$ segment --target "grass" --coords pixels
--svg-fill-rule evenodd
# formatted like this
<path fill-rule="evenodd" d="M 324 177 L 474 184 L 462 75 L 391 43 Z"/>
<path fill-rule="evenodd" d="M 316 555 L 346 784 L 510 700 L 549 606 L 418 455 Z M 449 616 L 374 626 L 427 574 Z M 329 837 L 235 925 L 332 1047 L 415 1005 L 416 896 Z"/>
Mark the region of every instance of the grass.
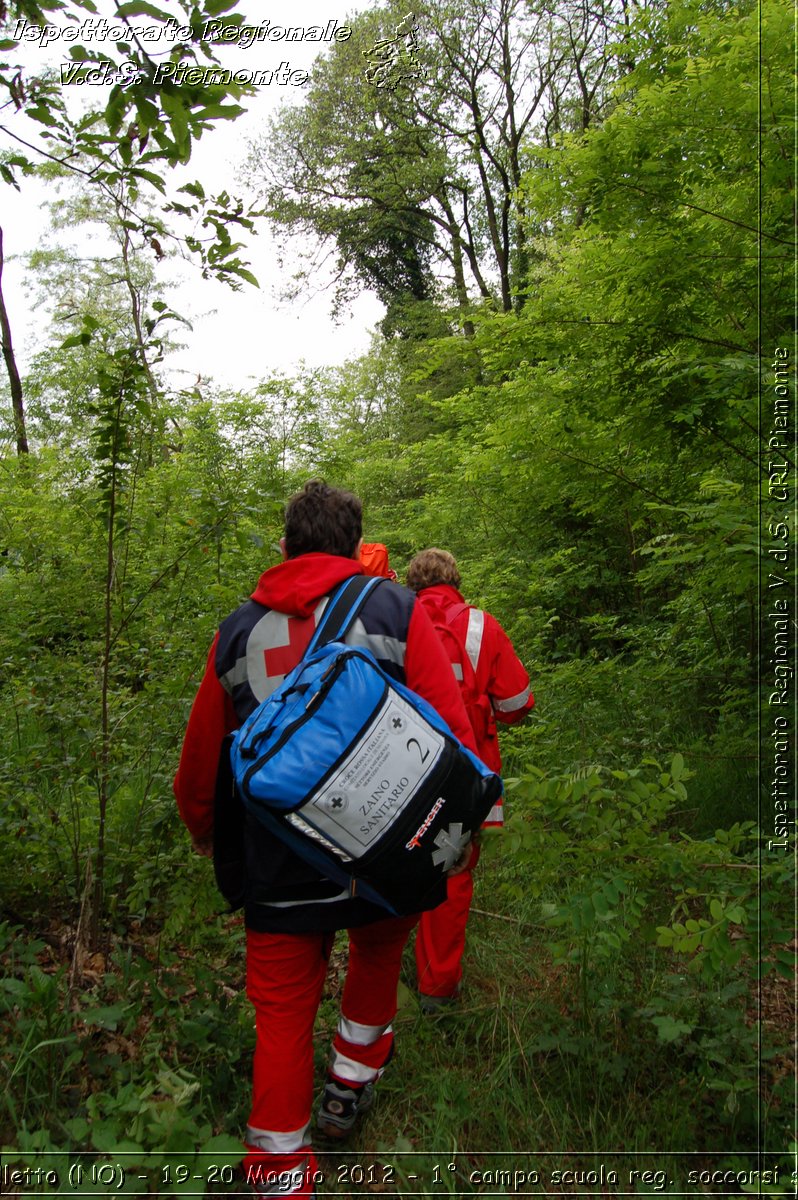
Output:
<path fill-rule="evenodd" d="M 742 1172 L 754 1165 L 760 1119 L 768 1117 L 767 1146 L 784 1151 L 789 1144 L 789 1055 L 782 1049 L 766 1062 L 756 1092 L 753 1030 L 755 987 L 740 968 L 717 984 L 690 975 L 672 953 L 639 939 L 608 959 L 584 936 L 585 954 L 573 961 L 553 956 L 538 900 L 501 839 L 488 839 L 478 871 L 461 999 L 456 1009 L 430 1017 L 421 1015 L 415 998 L 412 953 L 406 952 L 397 1018 L 397 1054 L 378 1087 L 378 1100 L 347 1148 L 318 1146 L 326 1195 L 654 1195 L 689 1186 L 689 1170 L 732 1163 Z M 37 928 L 0 925 L 0 1061 L 7 1085 L 0 1096 L 0 1143 L 15 1150 L 3 1163 L 22 1163 L 33 1149 L 76 1156 L 81 1150 L 140 1152 L 153 1195 L 184 1194 L 170 1170 L 181 1162 L 234 1164 L 248 1111 L 253 1017 L 244 993 L 243 929 L 240 918 L 222 915 L 207 862 L 183 858 L 176 850 L 164 859 L 169 872 L 147 880 L 151 907 L 134 920 L 120 898 L 105 945 L 94 952 L 82 940 L 76 913 L 53 902 Z M 345 935 L 338 936 L 316 1029 L 317 1083 L 321 1087 L 345 972 Z M 792 1019 L 786 980 L 780 994 L 771 977 L 765 1034 L 766 1048 L 788 1044 Z M 678 1023 L 656 1030 L 654 1012 L 665 1013 Z M 235 1185 L 213 1186 L 207 1194 L 230 1194 Z M 191 1158 L 205 1146 L 212 1157 Z"/>

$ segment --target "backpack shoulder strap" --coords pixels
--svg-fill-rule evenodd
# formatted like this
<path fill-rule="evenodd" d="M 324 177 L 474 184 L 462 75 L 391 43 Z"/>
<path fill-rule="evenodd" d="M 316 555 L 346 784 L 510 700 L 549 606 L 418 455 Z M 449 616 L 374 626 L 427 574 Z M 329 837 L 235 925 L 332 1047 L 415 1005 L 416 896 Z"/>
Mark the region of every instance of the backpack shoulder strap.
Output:
<path fill-rule="evenodd" d="M 355 575 L 344 581 L 331 595 L 320 622 L 306 651 L 305 657 L 332 641 L 342 639 L 351 627 L 369 595 L 384 581 L 384 577 L 369 577 L 362 575 Z"/>
<path fill-rule="evenodd" d="M 450 625 L 463 613 L 469 610 L 472 607 L 466 603 L 457 603 L 448 608 L 445 615 L 446 623 Z"/>

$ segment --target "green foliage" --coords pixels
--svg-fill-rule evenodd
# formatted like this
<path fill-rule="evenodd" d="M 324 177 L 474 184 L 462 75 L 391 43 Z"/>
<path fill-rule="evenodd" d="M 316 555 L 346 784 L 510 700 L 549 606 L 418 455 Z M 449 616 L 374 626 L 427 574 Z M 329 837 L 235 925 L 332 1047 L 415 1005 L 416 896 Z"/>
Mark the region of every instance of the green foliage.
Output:
<path fill-rule="evenodd" d="M 162 401 L 156 422 L 137 351 L 122 349 L 100 357 L 101 371 L 84 382 L 89 398 L 69 452 L 41 453 L 22 465 L 10 464 L 1 481 L 5 553 L 0 582 L 9 616 L 0 637 L 3 697 L 14 717 L 3 738 L 3 833 L 31 869 L 8 881 L 8 894 L 31 903 L 40 889 L 40 871 L 53 877 L 73 901 L 83 895 L 87 856 L 98 843 L 98 819 L 105 824 L 113 911 L 120 916 L 138 863 L 139 842 L 157 847 L 167 827 L 151 842 L 165 811 L 172 813 L 171 776 L 189 705 L 215 623 L 246 593 L 279 536 L 281 511 L 269 493 L 283 494 L 287 469 L 284 447 L 274 452 L 268 421 L 262 442 L 251 428 L 251 413 L 199 403 L 178 408 L 185 448 L 169 458 L 151 450 L 169 410 Z M 248 440 L 226 444 L 222 429 L 248 429 Z M 241 488 L 243 445 L 252 471 L 248 489 Z M 132 911 L 140 910 L 142 878 Z"/>
<path fill-rule="evenodd" d="M 165 161 L 169 165 L 189 162 L 193 139 L 199 138 L 219 118 L 232 119 L 244 110 L 239 105 L 223 103 L 231 97 L 239 98 L 246 90 L 234 84 L 199 83 L 176 86 L 168 81 L 158 86 L 157 62 L 148 52 L 147 40 L 132 36 L 131 19 L 141 15 L 168 27 L 191 32 L 179 42 L 174 37 L 170 62 L 217 63 L 211 44 L 197 36 L 214 14 L 187 3 L 169 1 L 166 7 L 140 3 L 115 4 L 112 20 L 131 29 L 131 38 L 106 40 L 92 37 L 91 27 L 95 6 L 87 0 L 14 0 L 3 16 L 11 32 L 20 20 L 39 27 L 53 24 L 54 15 L 78 25 L 84 40 L 70 40 L 70 55 L 76 63 L 95 66 L 111 62 L 115 84 L 109 90 L 104 113 L 104 129 L 98 129 L 94 114 L 71 120 L 63 94 L 55 81 L 35 77 L 27 87 L 16 59 L 30 39 L 5 38 L 2 52 L 11 57 L 0 65 L 0 81 L 29 118 L 47 128 L 49 144 L 57 150 L 89 154 L 102 164 L 102 180 L 110 186 L 119 181 L 129 167 L 131 179 L 145 179 L 163 191 L 162 177 L 144 169 L 147 164 Z M 228 24 L 242 23 L 243 16 L 231 12 L 225 17 Z M 133 121 L 124 136 L 117 140 L 125 120 Z"/>
<path fill-rule="evenodd" d="M 160 242 L 180 238 L 174 216 L 190 218 L 192 232 L 182 234 L 183 245 L 201 261 L 203 277 L 215 277 L 238 289 L 243 283 L 258 284 L 243 260 L 236 255 L 242 243 L 233 241 L 230 230 L 253 232 L 256 210 L 225 192 L 210 198 L 198 182 L 183 186 L 195 203 L 163 202 L 163 217 L 139 209 L 140 200 L 153 192 L 167 199 L 166 169 L 189 163 L 194 142 L 221 121 L 234 119 L 246 110 L 239 104 L 226 101 L 240 99 L 252 89 L 207 76 L 207 69 L 218 62 L 213 42 L 203 38 L 205 27 L 219 5 L 211 2 L 206 9 L 184 0 L 166 0 L 164 7 L 140 2 L 114 5 L 109 21 L 129 36 L 109 38 L 97 35 L 97 27 L 109 17 L 99 17 L 91 0 L 14 0 L 0 12 L 5 37 L 0 48 L 0 86 L 9 93 L 9 104 L 13 104 L 12 128 L 2 130 L 11 138 L 16 153 L 3 155 L 0 170 L 3 181 L 20 190 L 19 179 L 53 163 L 79 179 L 84 190 L 124 204 L 126 228 L 139 232 L 159 258 L 165 255 Z M 62 64 L 60 80 L 48 71 L 31 74 L 23 53 L 45 35 L 55 25 L 54 16 L 77 33 L 67 44 L 74 66 Z M 101 111 L 72 110 L 68 101 L 72 83 L 96 82 L 99 71 L 107 98 Z M 169 75 L 178 64 L 196 66 L 193 77 Z M 241 25 L 244 16 L 232 11 L 225 13 L 226 25 Z M 149 36 L 141 34 L 136 17 L 147 17 Z M 33 123 L 35 142 L 30 141 L 30 125 L 14 126 L 22 117 Z M 166 38 L 166 51 L 152 47 L 157 38 Z M 20 143 L 28 153 L 18 153 Z"/>
<path fill-rule="evenodd" d="M 399 565 L 422 545 L 443 544 L 457 555 L 469 598 L 493 610 L 540 676 L 543 700 L 580 697 L 595 709 L 588 720 L 585 705 L 540 706 L 552 738 L 536 729 L 527 759 L 545 747 L 552 767 L 575 761 L 575 723 L 590 733 L 593 716 L 609 736 L 595 751 L 603 761 L 619 752 L 628 766 L 650 745 L 668 751 L 707 740 L 720 755 L 754 737 L 750 689 L 756 676 L 756 419 L 750 403 L 759 375 L 755 200 L 749 166 L 757 150 L 756 89 L 738 82 L 757 78 L 758 11 L 745 5 L 719 15 L 686 3 L 641 16 L 628 33 L 629 61 L 603 123 L 529 147 L 522 199 L 534 250 L 533 285 L 520 314 L 472 311 L 473 337 L 447 336 L 412 347 L 393 344 L 370 358 L 374 381 L 384 379 L 390 358 L 395 399 L 383 413 L 347 411 L 331 461 L 337 473 L 364 495 L 373 526 L 388 542 Z M 769 338 L 789 324 L 790 271 L 783 239 L 792 171 L 780 136 L 789 108 L 785 88 L 773 78 L 762 116 L 774 136 L 762 148 L 773 190 L 769 193 L 761 284 L 768 297 Z M 788 79 L 786 6 L 777 3 L 763 15 L 762 38 Z M 606 685 L 604 702 L 623 724 L 602 717 L 593 679 Z"/>

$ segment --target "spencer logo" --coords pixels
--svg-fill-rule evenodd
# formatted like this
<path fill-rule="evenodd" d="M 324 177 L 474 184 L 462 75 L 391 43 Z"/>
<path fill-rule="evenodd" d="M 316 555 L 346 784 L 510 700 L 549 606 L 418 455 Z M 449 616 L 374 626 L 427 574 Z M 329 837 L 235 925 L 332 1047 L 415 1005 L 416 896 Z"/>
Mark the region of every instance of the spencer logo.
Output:
<path fill-rule="evenodd" d="M 444 797 L 439 797 L 412 839 L 406 844 L 405 848 L 409 851 L 411 851 L 420 845 L 420 841 L 431 825 L 435 817 L 446 802 Z"/>

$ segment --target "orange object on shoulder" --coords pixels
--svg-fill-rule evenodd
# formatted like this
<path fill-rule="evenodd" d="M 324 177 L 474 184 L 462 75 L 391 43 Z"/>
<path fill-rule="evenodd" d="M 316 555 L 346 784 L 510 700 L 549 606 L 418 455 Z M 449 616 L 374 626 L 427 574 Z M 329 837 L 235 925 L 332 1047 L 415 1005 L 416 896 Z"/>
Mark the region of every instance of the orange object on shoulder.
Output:
<path fill-rule="evenodd" d="M 384 577 L 393 580 L 397 579 L 396 572 L 390 569 L 388 551 L 384 544 L 376 543 L 362 543 L 360 555 L 360 561 L 368 575 Z"/>

